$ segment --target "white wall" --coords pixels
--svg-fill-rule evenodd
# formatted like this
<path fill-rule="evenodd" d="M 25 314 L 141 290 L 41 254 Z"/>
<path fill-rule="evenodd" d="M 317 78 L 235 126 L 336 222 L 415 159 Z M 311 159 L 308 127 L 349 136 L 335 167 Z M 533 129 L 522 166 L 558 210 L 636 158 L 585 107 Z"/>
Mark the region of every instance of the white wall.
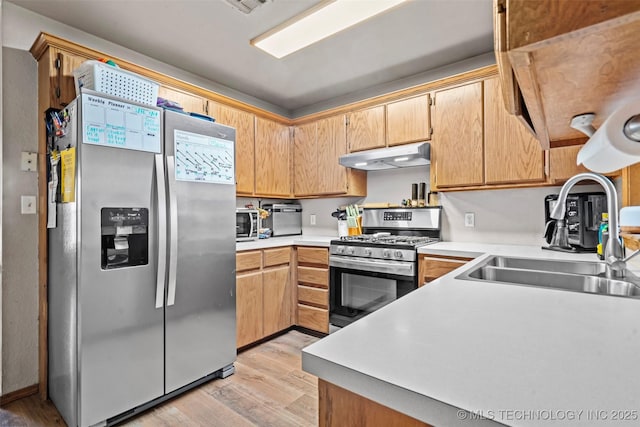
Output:
<path fill-rule="evenodd" d="M 3 114 L 4 119 L 2 161 L 2 244 L 5 249 L 2 253 L 3 279 L 2 288 L 2 394 L 8 393 L 38 383 L 38 230 L 37 215 L 20 215 L 20 195 L 37 195 L 37 173 L 20 171 L 21 151 L 37 152 L 38 146 L 37 87 L 37 68 L 34 59 L 28 52 L 3 47 Z"/>

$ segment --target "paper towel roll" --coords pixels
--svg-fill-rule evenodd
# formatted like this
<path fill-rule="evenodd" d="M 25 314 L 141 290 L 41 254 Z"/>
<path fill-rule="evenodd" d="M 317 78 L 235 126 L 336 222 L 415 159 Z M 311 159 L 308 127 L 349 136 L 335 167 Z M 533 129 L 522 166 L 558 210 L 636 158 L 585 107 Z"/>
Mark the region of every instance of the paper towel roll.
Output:
<path fill-rule="evenodd" d="M 640 114 L 640 99 L 627 104 L 617 110 L 611 116 L 610 115 L 579 152 L 577 156 L 577 164 L 582 164 L 587 168 L 595 172 L 602 173 L 612 172 L 640 161 L 640 143 L 630 139 L 623 132 L 624 125 L 633 116 Z"/>

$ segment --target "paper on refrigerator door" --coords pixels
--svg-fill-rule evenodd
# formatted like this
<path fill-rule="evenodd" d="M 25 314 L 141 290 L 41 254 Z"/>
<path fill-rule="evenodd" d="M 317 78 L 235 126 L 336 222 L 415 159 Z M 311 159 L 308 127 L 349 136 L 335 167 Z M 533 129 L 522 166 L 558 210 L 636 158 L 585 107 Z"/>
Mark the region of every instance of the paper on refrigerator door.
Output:
<path fill-rule="evenodd" d="M 50 179 L 48 183 L 47 200 L 47 228 L 55 228 L 57 224 L 56 200 L 56 196 L 59 179 L 58 178 L 58 166 L 60 159 L 60 153 L 54 150 L 49 157 L 51 167 L 50 168 Z"/>
<path fill-rule="evenodd" d="M 75 202 L 75 169 L 76 151 L 75 147 L 68 148 L 70 149 L 65 150 L 60 153 L 61 159 L 61 198 L 63 203 L 71 202 Z"/>

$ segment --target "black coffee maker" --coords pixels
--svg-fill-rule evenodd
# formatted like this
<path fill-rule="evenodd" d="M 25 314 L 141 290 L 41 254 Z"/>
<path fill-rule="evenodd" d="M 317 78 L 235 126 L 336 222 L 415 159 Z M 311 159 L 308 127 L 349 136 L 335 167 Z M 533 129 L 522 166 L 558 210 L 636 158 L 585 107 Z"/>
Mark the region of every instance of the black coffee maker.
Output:
<path fill-rule="evenodd" d="M 603 212 L 607 212 L 606 194 L 602 192 L 594 192 L 590 193 L 571 193 L 567 196 L 565 220 L 568 232 L 568 243 L 570 247 L 565 249 L 574 252 L 596 252 L 598 241 L 598 231 Z M 558 194 L 551 194 L 545 197 L 545 223 L 548 224 L 551 220 L 550 215 L 557 202 Z M 552 232 L 548 232 L 544 235 L 547 239 L 547 243 L 551 243 L 551 236 Z M 562 250 L 562 248 L 549 247 L 545 249 Z"/>

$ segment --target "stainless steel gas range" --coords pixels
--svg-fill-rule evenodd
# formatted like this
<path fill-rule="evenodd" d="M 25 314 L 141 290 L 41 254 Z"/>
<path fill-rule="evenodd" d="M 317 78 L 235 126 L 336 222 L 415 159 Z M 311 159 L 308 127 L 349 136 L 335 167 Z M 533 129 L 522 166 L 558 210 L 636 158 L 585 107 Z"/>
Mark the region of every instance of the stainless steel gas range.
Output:
<path fill-rule="evenodd" d="M 419 247 L 439 241 L 441 236 L 441 206 L 420 208 L 387 208 L 365 209 L 363 213 L 363 234 L 356 236 L 346 236 L 330 242 L 330 323 L 335 326 L 343 327 L 418 288 L 417 278 L 418 274 L 417 251 Z"/>

